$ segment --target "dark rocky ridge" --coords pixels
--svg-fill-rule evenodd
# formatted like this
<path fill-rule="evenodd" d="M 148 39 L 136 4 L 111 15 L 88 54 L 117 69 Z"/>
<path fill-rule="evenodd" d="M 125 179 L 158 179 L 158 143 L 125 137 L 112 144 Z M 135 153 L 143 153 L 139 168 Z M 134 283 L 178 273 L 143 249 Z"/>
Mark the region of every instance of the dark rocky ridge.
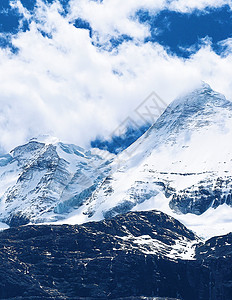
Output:
<path fill-rule="evenodd" d="M 232 300 L 232 233 L 226 236 L 214 238 L 203 244 L 195 235 L 179 222 L 163 213 L 155 211 L 148 212 L 134 212 L 118 216 L 114 219 L 73 226 L 68 225 L 56 226 L 28 226 L 8 229 L 0 233 L 0 299 L 121 299 L 150 299 L 142 297 L 159 297 L 189 300 Z M 186 260 L 175 257 L 169 257 L 171 249 L 179 242 L 183 243 L 187 241 L 191 243 L 196 241 L 196 260 Z M 138 238 L 150 236 L 152 243 L 139 243 Z M 159 247 L 154 249 L 154 245 Z"/>

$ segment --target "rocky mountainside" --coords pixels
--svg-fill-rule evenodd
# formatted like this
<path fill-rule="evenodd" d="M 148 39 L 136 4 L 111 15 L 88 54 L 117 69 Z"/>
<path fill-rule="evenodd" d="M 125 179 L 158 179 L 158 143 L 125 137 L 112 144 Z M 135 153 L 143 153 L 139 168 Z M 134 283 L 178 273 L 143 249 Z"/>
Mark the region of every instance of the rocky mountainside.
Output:
<path fill-rule="evenodd" d="M 30 222 L 35 223 L 53 221 L 64 218 L 66 214 L 76 208 L 80 207 L 95 189 L 98 184 L 106 175 L 108 168 L 108 163 L 98 155 L 92 153 L 74 145 L 57 142 L 48 142 L 43 143 L 36 141 L 31 141 L 25 145 L 19 146 L 6 155 L 0 156 L 0 221 L 4 222 L 12 226 L 16 226 L 29 223 Z"/>
<path fill-rule="evenodd" d="M 54 226 L 46 225 L 17 227 L 6 230 L 0 233 L 0 299 L 121 299 L 161 299 L 208 300 L 232 300 L 232 265 L 232 234 L 216 237 L 204 243 L 193 233 L 176 220 L 159 211 L 151 211 L 149 212 L 131 212 L 106 221 L 88 223 L 83 225 L 66 225 Z"/>

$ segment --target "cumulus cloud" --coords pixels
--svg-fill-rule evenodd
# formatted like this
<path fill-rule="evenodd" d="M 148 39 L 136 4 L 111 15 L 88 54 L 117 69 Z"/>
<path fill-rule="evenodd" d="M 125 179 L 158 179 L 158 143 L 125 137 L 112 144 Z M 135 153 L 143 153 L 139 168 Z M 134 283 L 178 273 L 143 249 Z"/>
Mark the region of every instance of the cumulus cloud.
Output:
<path fill-rule="evenodd" d="M 134 16 L 140 10 L 146 10 L 153 14 L 155 14 L 164 9 L 186 13 L 190 13 L 196 10 L 202 11 L 208 8 L 218 8 L 227 5 L 232 7 L 231 0 L 170 0 L 142 0 L 144 1 L 136 0 L 129 0 L 125 1 L 121 0 L 104 0 L 102 1 L 70 0 L 70 19 L 81 18 L 89 22 L 94 31 L 101 33 L 99 38 L 105 38 L 119 35 L 123 33 L 138 39 L 144 38 L 145 36 L 149 35 L 149 31 L 147 27 L 139 23 Z"/>
<path fill-rule="evenodd" d="M 212 49 L 209 43 L 204 44 L 200 50 L 189 59 L 184 59 L 167 53 L 166 49 L 159 44 L 151 43 L 143 43 L 142 39 L 147 33 L 146 28 L 130 17 L 141 6 L 140 1 L 105 1 L 101 3 L 93 1 L 79 1 L 81 13 L 75 11 L 75 7 L 71 5 L 70 14 L 63 16 L 62 9 L 58 2 L 51 5 L 46 5 L 40 0 L 34 14 L 29 16 L 27 11 L 20 6 L 20 13 L 25 14 L 30 23 L 29 31 L 20 32 L 12 38 L 12 44 L 20 50 L 16 54 L 12 54 L 9 49 L 0 49 L 0 145 L 6 151 L 40 134 L 51 134 L 67 142 L 71 142 L 86 147 L 96 135 L 108 135 L 126 118 L 132 115 L 134 110 L 153 90 L 167 103 L 180 94 L 195 86 L 202 80 L 206 81 L 214 88 L 232 99 L 232 59 L 229 53 L 230 41 L 225 41 L 226 49 L 225 55 L 217 55 Z M 136 40 L 126 41 L 119 46 L 116 51 L 108 52 L 94 45 L 88 30 L 75 28 L 72 24 L 75 15 L 87 19 L 91 24 L 103 37 L 112 35 L 116 32 L 133 35 Z M 148 7 L 152 7 L 154 1 L 147 0 L 143 4 Z M 98 11 L 97 5 L 103 5 L 104 14 Z M 162 0 L 156 2 L 164 5 Z M 115 7 L 109 6 L 114 2 Z"/>
<path fill-rule="evenodd" d="M 120 0 L 96 1 L 90 1 L 82 0 L 78 1 L 72 0 L 70 2 L 70 18 L 74 19 L 78 17 L 87 20 L 90 24 L 92 28 L 96 31 L 101 33 L 101 38 L 105 37 L 117 36 L 123 33 L 133 37 L 139 39 L 143 38 L 149 34 L 149 31 L 147 27 L 141 24 L 134 18 L 132 18 L 136 12 L 140 9 L 145 9 L 149 10 L 158 11 L 165 6 L 166 0 L 145 0 L 141 2 L 140 0 L 130 0 L 124 1 Z"/>

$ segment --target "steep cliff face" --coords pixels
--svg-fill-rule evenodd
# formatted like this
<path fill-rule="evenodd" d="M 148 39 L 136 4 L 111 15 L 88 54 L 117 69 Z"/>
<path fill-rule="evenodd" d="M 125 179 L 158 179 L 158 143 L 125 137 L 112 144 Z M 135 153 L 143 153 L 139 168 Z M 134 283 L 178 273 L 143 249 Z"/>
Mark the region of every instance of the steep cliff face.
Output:
<path fill-rule="evenodd" d="M 77 146 L 64 144 L 59 142 L 55 143 L 41 143 L 36 141 L 32 141 L 27 144 L 16 148 L 9 154 L 1 157 L 0 164 L 1 199 L 0 214 L 1 221 L 5 222 L 12 226 L 16 226 L 31 222 L 35 223 L 52 221 L 65 218 L 65 215 L 74 209 L 80 207 L 91 194 L 98 184 L 106 175 L 108 168 L 108 162 L 105 162 L 100 156 L 92 154 Z"/>
<path fill-rule="evenodd" d="M 132 212 L 104 221 L 72 226 L 68 225 L 54 226 L 42 225 L 13 228 L 0 233 L 0 299 L 151 299 L 155 299 L 214 300 L 232 299 L 231 272 L 231 258 L 232 240 L 230 235 L 215 238 L 203 243 L 198 237 L 179 222 L 163 213 L 156 211 L 148 212 Z"/>

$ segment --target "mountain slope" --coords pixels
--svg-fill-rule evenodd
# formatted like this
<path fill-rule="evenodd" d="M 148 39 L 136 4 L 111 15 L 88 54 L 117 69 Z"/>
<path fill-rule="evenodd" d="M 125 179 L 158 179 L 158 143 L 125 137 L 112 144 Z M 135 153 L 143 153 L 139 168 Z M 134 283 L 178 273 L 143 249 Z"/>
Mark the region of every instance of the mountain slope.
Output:
<path fill-rule="evenodd" d="M 232 235 L 228 235 L 215 238 L 203 243 L 191 231 L 174 219 L 158 211 L 132 212 L 107 220 L 72 226 L 68 225 L 53 226 L 45 225 L 16 227 L 0 232 L 0 299 L 83 299 L 127 299 L 147 299 L 144 297 L 159 297 L 189 300 L 232 300 L 231 271 L 231 257 Z"/>
<path fill-rule="evenodd" d="M 131 146 L 113 159 L 106 161 L 93 151 L 90 152 L 73 145 L 68 145 L 58 142 L 39 142 L 34 140 L 27 144 L 16 148 L 9 154 L 0 157 L 0 222 L 4 222 L 12 226 L 17 226 L 22 224 L 52 222 L 75 224 L 111 218 L 118 214 L 133 210 L 143 210 L 158 209 L 175 217 L 201 236 L 209 237 L 230 232 L 232 227 L 232 199 L 232 152 L 231 148 L 232 132 L 232 103 L 223 96 L 215 92 L 207 85 L 203 84 L 200 88 L 172 102 L 162 115 L 148 131 Z"/>
<path fill-rule="evenodd" d="M 216 208 L 221 205 L 232 206 L 232 150 L 231 146 L 232 134 L 232 103 L 220 94 L 215 92 L 207 85 L 203 84 L 200 88 L 181 98 L 174 101 L 150 129 L 130 147 L 118 156 L 112 165 L 115 170 L 94 193 L 89 202 L 82 207 L 77 214 L 77 220 L 81 213 L 87 214 L 90 218 L 98 220 L 104 218 L 109 218 L 121 213 L 131 210 L 158 209 L 175 216 L 190 213 L 196 215 L 200 215 L 212 208 Z M 232 210 L 228 207 L 231 215 Z"/>
<path fill-rule="evenodd" d="M 51 143 L 43 143 L 36 141 L 30 141 L 28 144 L 15 148 L 10 154 L 0 157 L 0 183 L 1 187 L 0 196 L 0 220 L 12 226 L 16 226 L 30 222 L 34 223 L 58 220 L 64 218 L 67 213 L 82 205 L 86 198 L 88 198 L 101 180 L 106 176 L 105 173 L 108 169 L 108 162 L 105 162 L 101 157 L 74 145 L 59 142 Z"/>

